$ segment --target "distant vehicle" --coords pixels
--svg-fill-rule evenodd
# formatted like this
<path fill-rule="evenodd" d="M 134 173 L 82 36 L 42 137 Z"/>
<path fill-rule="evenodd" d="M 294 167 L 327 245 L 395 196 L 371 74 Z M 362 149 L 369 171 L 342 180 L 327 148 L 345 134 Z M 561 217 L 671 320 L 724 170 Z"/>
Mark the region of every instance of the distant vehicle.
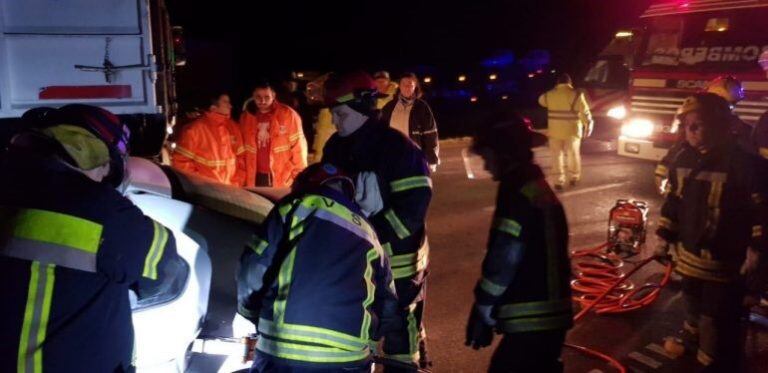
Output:
<path fill-rule="evenodd" d="M 103 107 L 120 116 L 137 136 L 132 137 L 132 149 L 134 154 L 157 156 L 165 139 L 165 134 L 174 123 L 176 114 L 175 67 L 185 64 L 182 29 L 170 25 L 168 12 L 163 0 L 0 0 L 0 133 L 9 136 L 15 118 L 19 118 L 28 109 L 41 106 L 57 107 L 70 103 L 85 103 Z"/>
<path fill-rule="evenodd" d="M 611 41 L 592 62 L 587 72 L 577 87 L 586 93 L 592 114 L 598 128 L 602 131 L 618 136 L 622 122 L 628 112 L 628 103 L 630 71 L 634 66 L 637 56 L 641 39 L 639 32 L 635 29 L 622 29 L 617 32 Z"/>
<path fill-rule="evenodd" d="M 236 312 L 237 291 L 234 275 L 241 255 L 256 226 L 265 218 L 274 205 L 271 201 L 251 191 L 208 181 L 141 158 L 132 158 L 129 162 L 130 181 L 126 190 L 126 196 L 147 215 L 166 226 L 174 233 L 178 252 L 184 262 L 169 266 L 165 283 L 159 284 L 138 298 L 132 293 L 133 320 L 136 338 L 137 373 L 166 373 L 185 372 L 196 355 L 188 353 L 196 342 L 234 339 L 233 322 Z M 232 351 L 212 351 L 218 355 L 223 355 L 214 371 L 218 371 L 227 358 L 239 362 L 243 349 Z"/>
<path fill-rule="evenodd" d="M 734 112 L 743 120 L 753 125 L 768 108 L 768 81 L 757 63 L 758 56 L 768 48 L 768 0 L 667 0 L 654 2 L 640 17 L 642 28 L 634 37 L 639 37 L 637 57 L 630 73 L 629 88 L 629 105 L 618 142 L 618 153 L 625 156 L 653 160 L 660 160 L 678 139 L 678 128 L 675 118 L 675 113 L 686 97 L 702 89 L 714 78 L 724 75 L 732 75 L 742 82 L 746 97 L 734 107 Z"/>

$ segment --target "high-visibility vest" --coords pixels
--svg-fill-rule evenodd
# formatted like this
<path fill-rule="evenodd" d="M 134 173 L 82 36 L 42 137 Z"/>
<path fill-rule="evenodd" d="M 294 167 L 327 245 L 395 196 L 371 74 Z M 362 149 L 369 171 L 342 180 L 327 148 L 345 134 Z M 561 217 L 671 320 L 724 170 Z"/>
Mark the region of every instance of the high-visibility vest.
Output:
<path fill-rule="evenodd" d="M 564 140 L 583 137 L 585 129 L 589 130 L 588 126 L 591 126 L 592 120 L 591 113 L 585 95 L 581 92 L 574 89 L 571 85 L 565 84 L 558 84 L 555 88 L 543 94 L 539 97 L 539 104 L 547 109 L 548 125 L 548 134 L 549 138 Z"/>

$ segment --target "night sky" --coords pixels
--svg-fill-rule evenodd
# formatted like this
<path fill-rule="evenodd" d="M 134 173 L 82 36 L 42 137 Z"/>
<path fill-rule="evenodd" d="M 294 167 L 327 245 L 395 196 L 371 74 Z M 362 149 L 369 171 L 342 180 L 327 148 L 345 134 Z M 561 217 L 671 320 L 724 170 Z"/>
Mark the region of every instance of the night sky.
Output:
<path fill-rule="evenodd" d="M 520 56 L 533 49 L 545 49 L 551 51 L 553 65 L 567 71 L 578 72 L 609 41 L 616 29 L 631 25 L 651 1 L 646 0 L 524 0 L 457 2 L 427 0 L 398 1 L 244 1 L 224 0 L 200 2 L 168 0 L 174 24 L 184 26 L 187 40 L 189 60 L 186 72 L 181 72 L 180 76 L 207 86 L 215 85 L 240 89 L 239 85 L 247 85 L 261 77 L 273 77 L 290 70 L 319 70 L 323 71 L 362 68 L 370 71 L 383 68 L 395 71 L 413 65 L 431 65 L 443 69 L 460 70 L 474 65 L 495 51 L 507 49 Z"/>

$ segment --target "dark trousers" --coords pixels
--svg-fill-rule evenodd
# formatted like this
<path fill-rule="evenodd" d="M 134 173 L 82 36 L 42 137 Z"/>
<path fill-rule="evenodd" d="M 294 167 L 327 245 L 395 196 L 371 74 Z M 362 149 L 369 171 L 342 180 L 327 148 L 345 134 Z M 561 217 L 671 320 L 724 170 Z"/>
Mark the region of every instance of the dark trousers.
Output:
<path fill-rule="evenodd" d="M 253 364 L 249 373 L 346 373 L 370 373 L 371 365 L 371 361 L 355 362 L 344 364 L 312 363 L 298 362 L 294 362 L 278 358 L 256 351 Z"/>
<path fill-rule="evenodd" d="M 384 337 L 383 350 L 386 356 L 398 361 L 417 364 L 423 366 L 427 364 L 426 332 L 424 326 L 423 319 L 425 303 L 426 283 L 424 274 L 420 274 L 413 278 L 395 279 L 395 288 L 400 300 L 401 314 L 404 321 L 402 328 L 396 331 L 387 333 Z M 389 373 L 410 371 L 388 367 L 384 370 Z"/>
<path fill-rule="evenodd" d="M 527 373 L 531 372 L 546 373 L 563 373 L 563 364 L 560 358 L 562 348 L 566 334 L 565 330 L 527 332 L 505 334 L 493 355 L 488 373 Z"/>
<path fill-rule="evenodd" d="M 744 358 L 743 354 L 746 338 L 746 318 L 749 311 L 742 305 L 745 292 L 743 286 L 738 283 L 724 283 L 709 281 L 683 276 L 682 285 L 683 293 L 686 304 L 687 320 L 690 325 L 698 329 L 699 350 L 713 360 L 712 364 L 706 368 L 705 372 L 740 372 L 744 370 Z"/>
<path fill-rule="evenodd" d="M 255 186 L 260 187 L 271 187 L 272 185 L 271 175 L 269 174 L 261 173 L 257 173 L 256 175 Z"/>

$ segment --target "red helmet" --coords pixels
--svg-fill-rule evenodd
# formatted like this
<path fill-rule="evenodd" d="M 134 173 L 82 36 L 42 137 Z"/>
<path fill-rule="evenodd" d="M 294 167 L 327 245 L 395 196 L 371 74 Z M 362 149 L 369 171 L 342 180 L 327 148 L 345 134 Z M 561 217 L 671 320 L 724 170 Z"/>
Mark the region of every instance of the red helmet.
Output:
<path fill-rule="evenodd" d="M 355 192 L 355 183 L 347 174 L 337 167 L 329 163 L 316 163 L 308 167 L 297 176 L 292 187 L 293 192 L 305 193 L 317 190 L 331 182 L 341 182 L 343 192 L 350 198 L 354 200 Z"/>
<path fill-rule="evenodd" d="M 362 71 L 357 71 L 352 73 L 340 74 L 331 74 L 324 84 L 324 103 L 330 107 L 342 104 L 346 104 L 360 101 L 366 98 L 375 98 L 376 92 L 375 83 L 369 74 Z"/>

